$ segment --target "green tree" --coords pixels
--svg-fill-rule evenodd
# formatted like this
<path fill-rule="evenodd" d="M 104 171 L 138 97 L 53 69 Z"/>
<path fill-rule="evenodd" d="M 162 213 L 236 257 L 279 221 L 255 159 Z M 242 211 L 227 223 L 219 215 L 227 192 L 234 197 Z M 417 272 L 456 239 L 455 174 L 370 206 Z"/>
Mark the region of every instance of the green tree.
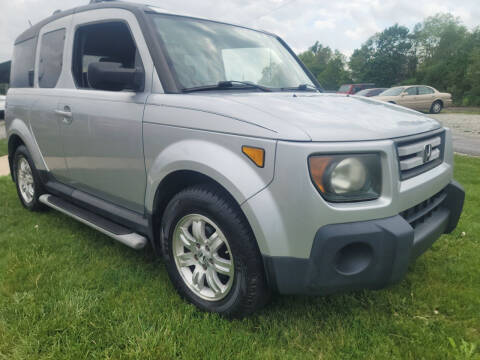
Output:
<path fill-rule="evenodd" d="M 470 56 L 470 62 L 467 68 L 466 75 L 466 88 L 462 104 L 465 105 L 480 105 L 480 47 L 476 47 L 472 52 Z"/>
<path fill-rule="evenodd" d="M 449 14 L 438 14 L 428 18 L 424 22 L 415 26 L 413 36 L 414 46 L 419 62 L 416 75 L 417 82 L 433 86 L 441 91 L 447 91 L 452 93 L 455 101 L 460 102 L 463 97 L 470 87 L 470 81 L 467 75 L 467 69 L 472 61 L 472 52 L 475 48 L 475 35 L 469 32 L 466 27 L 461 24 L 460 19 Z"/>
<path fill-rule="evenodd" d="M 325 89 L 334 90 L 338 89 L 340 85 L 347 82 L 351 82 L 350 74 L 346 67 L 346 57 L 336 49 L 333 53 L 329 46 L 325 47 L 317 41 L 315 44 L 306 51 L 300 54 L 299 57 L 302 61 L 309 69 Z"/>
<path fill-rule="evenodd" d="M 409 78 L 414 73 L 416 61 L 415 55 L 412 51 L 412 42 L 408 28 L 396 24 L 376 34 L 368 39 L 359 49 L 355 50 L 350 59 L 349 64 L 354 81 L 361 82 L 373 82 L 378 86 L 390 86 L 401 82 Z"/>

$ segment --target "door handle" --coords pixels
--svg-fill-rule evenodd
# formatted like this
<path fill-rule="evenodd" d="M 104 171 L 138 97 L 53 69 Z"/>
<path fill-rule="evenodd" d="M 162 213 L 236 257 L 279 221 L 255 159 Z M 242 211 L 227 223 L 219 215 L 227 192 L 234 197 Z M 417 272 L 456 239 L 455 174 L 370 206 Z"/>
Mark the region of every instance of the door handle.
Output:
<path fill-rule="evenodd" d="M 73 116 L 71 110 L 68 106 L 65 106 L 64 110 L 55 110 L 55 114 L 56 114 L 63 117 L 62 122 L 66 124 L 70 124 L 73 120 Z"/>
<path fill-rule="evenodd" d="M 55 109 L 55 113 L 61 116 L 69 118 L 70 117 L 72 117 L 72 113 L 68 111 L 56 110 Z"/>

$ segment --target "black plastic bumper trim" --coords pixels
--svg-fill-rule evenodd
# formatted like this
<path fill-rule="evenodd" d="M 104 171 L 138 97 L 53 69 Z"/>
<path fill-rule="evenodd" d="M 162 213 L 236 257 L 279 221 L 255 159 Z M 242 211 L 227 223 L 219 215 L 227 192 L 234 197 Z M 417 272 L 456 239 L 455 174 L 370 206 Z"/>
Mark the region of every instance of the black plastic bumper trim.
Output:
<path fill-rule="evenodd" d="M 319 229 L 315 237 L 309 259 L 263 256 L 268 281 L 272 289 L 283 294 L 328 294 L 345 291 L 364 289 L 379 289 L 399 281 L 403 278 L 408 269 L 409 264 L 430 247 L 442 234 L 452 232 L 457 225 L 462 211 L 465 194 L 461 186 L 453 181 L 446 187 L 446 198 L 436 211 L 424 222 L 414 229 L 400 214 L 389 218 L 351 223 L 327 225 Z"/>

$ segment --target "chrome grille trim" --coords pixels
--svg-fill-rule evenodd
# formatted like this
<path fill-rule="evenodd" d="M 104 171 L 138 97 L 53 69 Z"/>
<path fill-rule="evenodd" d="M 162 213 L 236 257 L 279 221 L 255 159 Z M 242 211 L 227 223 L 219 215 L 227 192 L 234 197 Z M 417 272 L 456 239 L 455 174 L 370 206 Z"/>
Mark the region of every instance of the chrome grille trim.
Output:
<path fill-rule="evenodd" d="M 429 139 L 415 143 L 401 146 L 398 147 L 398 155 L 401 157 L 423 152 L 424 148 L 424 146 L 428 144 L 432 145 L 432 148 L 439 147 L 441 144 L 441 139 L 438 135 L 437 137 Z"/>
<path fill-rule="evenodd" d="M 430 158 L 427 162 L 424 162 L 423 157 L 423 149 L 421 153 L 416 153 L 414 157 L 408 158 L 404 160 L 400 160 L 400 170 L 409 170 L 435 160 L 439 158 L 440 156 L 440 151 L 437 147 L 436 149 L 432 150 Z"/>
<path fill-rule="evenodd" d="M 426 135 L 414 136 L 395 140 L 397 152 L 400 176 L 401 180 L 405 180 L 418 175 L 431 169 L 439 165 L 443 162 L 444 153 L 445 133 L 443 129 Z"/>

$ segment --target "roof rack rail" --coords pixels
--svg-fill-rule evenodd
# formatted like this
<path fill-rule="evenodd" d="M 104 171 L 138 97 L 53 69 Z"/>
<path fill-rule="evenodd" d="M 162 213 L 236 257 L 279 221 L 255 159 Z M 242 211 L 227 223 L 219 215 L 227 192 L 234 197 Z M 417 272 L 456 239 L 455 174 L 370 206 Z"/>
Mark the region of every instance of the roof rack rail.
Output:
<path fill-rule="evenodd" d="M 104 2 L 115 1 L 117 0 L 90 0 L 89 4 L 94 4 Z"/>

